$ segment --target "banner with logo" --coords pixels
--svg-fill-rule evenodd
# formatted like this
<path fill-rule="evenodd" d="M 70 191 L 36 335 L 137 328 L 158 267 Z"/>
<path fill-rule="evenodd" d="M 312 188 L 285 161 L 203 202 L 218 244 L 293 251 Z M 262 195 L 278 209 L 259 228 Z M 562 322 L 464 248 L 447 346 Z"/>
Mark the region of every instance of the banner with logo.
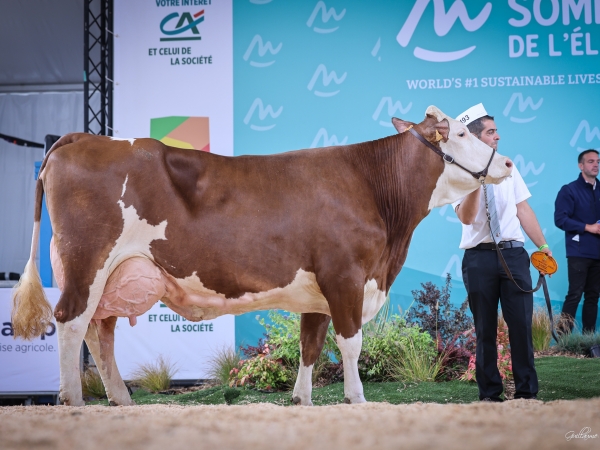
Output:
<path fill-rule="evenodd" d="M 58 392 L 60 380 L 59 367 L 58 342 L 55 323 L 52 323 L 41 337 L 28 341 L 20 339 L 14 339 L 14 335 L 11 322 L 12 288 L 0 288 L 0 394 L 21 393 L 41 393 Z M 60 296 L 60 291 L 55 288 L 44 288 L 46 296 L 53 307 L 57 304 Z"/>
<path fill-rule="evenodd" d="M 495 118 L 501 138 L 499 152 L 512 158 L 533 194 L 530 202 L 559 263 L 559 272 L 548 282 L 555 307 L 560 308 L 568 287 L 563 233 L 553 223 L 554 200 L 560 187 L 578 177 L 577 156 L 583 148 L 600 148 L 600 121 L 596 106 L 600 98 L 600 2 L 596 0 L 503 0 L 498 2 L 467 0 L 419 0 L 401 1 L 315 0 L 304 2 L 274 0 L 186 0 L 120 1 L 115 3 L 115 137 L 150 136 L 183 148 L 201 148 L 225 155 L 262 154 L 372 140 L 395 133 L 390 117 L 420 122 L 428 105 L 434 104 L 453 117 L 480 101 Z M 390 293 L 395 307 L 409 308 L 413 290 L 426 280 L 442 285 L 445 273 L 452 274 L 454 303 L 462 302 L 467 294 L 462 283 L 460 240 L 461 226 L 450 206 L 434 209 L 415 231 L 407 260 Z M 236 343 L 254 343 L 264 330 L 258 325 L 255 312 L 235 318 Z M 533 244 L 526 240 L 526 250 L 533 251 Z"/>
<path fill-rule="evenodd" d="M 191 322 L 169 309 L 159 301 L 147 312 L 137 318 L 137 324 L 132 327 L 127 318 L 119 318 L 115 332 L 115 356 L 120 373 L 125 380 L 131 380 L 141 365 L 156 364 L 160 356 L 176 370 L 174 379 L 183 380 L 193 380 L 210 378 L 209 374 L 210 360 L 219 352 L 234 346 L 234 315 L 225 315 L 212 320 L 197 322 Z"/>
<path fill-rule="evenodd" d="M 376 139 L 395 133 L 390 120 L 394 116 L 420 123 L 428 106 L 432 104 L 454 117 L 476 103 L 483 102 L 488 112 L 495 117 L 501 138 L 499 152 L 513 159 L 533 195 L 530 201 L 561 268 L 548 282 L 554 304 L 559 308 L 568 289 L 564 235 L 553 223 L 554 201 L 560 186 L 578 178 L 577 155 L 584 148 L 600 148 L 600 55 L 600 4 L 598 0 L 499 1 L 423 0 L 397 1 L 319 0 L 292 2 L 277 0 L 242 0 L 234 2 L 234 31 L 235 154 L 265 154 L 297 149 L 359 142 Z M 427 280 L 441 285 L 446 272 L 453 277 L 453 302 L 462 302 L 466 296 L 461 271 L 462 251 L 458 249 L 462 227 L 450 206 L 433 210 L 415 232 L 404 268 L 390 291 L 393 303 L 407 309 L 412 301 L 411 291 Z M 526 241 L 527 251 L 535 250 L 532 242 Z M 248 326 L 257 322 L 251 318 L 245 319 Z M 261 336 L 259 326 L 253 336 Z"/>
<path fill-rule="evenodd" d="M 122 138 L 154 137 L 170 145 L 208 151 L 224 155 L 233 155 L 233 131 L 232 2 L 221 0 L 120 0 L 114 4 L 114 78 L 114 136 Z"/>

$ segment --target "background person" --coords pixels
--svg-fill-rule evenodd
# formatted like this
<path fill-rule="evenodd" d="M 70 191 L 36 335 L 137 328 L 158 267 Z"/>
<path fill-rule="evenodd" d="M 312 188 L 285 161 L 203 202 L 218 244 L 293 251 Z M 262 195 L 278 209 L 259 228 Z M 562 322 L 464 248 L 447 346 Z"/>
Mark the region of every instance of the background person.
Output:
<path fill-rule="evenodd" d="M 476 375 L 480 400 L 500 402 L 503 389 L 502 381 L 497 365 L 497 346 L 498 304 L 500 300 L 503 316 L 508 326 L 512 360 L 512 367 L 515 383 L 515 398 L 535 399 L 538 391 L 538 380 L 535 368 L 531 329 L 533 309 L 533 293 L 524 293 L 509 279 L 502 267 L 489 231 L 482 187 L 453 204 L 458 217 L 462 224 L 462 236 L 460 248 L 465 249 L 462 265 L 463 280 L 468 294 L 469 305 L 474 318 L 477 342 L 476 349 Z M 499 247 L 514 278 L 522 289 L 532 290 L 529 256 L 524 248 L 524 237 L 521 226 L 540 251 L 551 254 L 536 217 L 527 200 L 531 195 L 517 168 L 513 167 L 512 176 L 498 185 L 488 185 L 488 198 L 493 196 L 498 219 Z M 482 104 L 478 104 L 464 112 L 456 119 L 467 125 L 469 131 L 493 149 L 497 149 L 500 137 L 493 117 L 488 115 Z"/>
<path fill-rule="evenodd" d="M 600 291 L 600 222 L 600 187 L 598 183 L 599 158 L 598 151 L 591 149 L 581 152 L 578 158 L 578 163 L 581 173 L 577 179 L 561 188 L 556 198 L 554 220 L 557 227 L 565 231 L 566 254 L 568 263 L 568 276 L 569 288 L 563 305 L 561 327 L 563 332 L 572 330 L 576 312 L 583 293 L 584 297 L 582 316 L 583 332 L 595 332 Z"/>

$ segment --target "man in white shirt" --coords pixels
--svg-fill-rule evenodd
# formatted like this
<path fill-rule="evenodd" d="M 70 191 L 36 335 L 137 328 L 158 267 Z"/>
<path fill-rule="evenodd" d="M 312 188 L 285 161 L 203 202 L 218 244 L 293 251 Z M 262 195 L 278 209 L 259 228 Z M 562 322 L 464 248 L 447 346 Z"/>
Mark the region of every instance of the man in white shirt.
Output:
<path fill-rule="evenodd" d="M 498 304 L 500 300 L 503 316 L 508 326 L 512 359 L 512 367 L 515 383 L 515 398 L 535 399 L 538 392 L 538 380 L 535 368 L 531 329 L 533 308 L 533 294 L 521 291 L 507 276 L 496 253 L 487 220 L 483 187 L 452 204 L 462 225 L 462 236 L 460 248 L 465 249 L 462 265 L 463 278 L 468 294 L 469 303 L 474 319 L 477 340 L 476 353 L 476 377 L 481 401 L 502 402 L 503 382 L 497 367 L 497 338 Z M 529 256 L 523 247 L 524 239 L 521 227 L 538 248 L 551 256 L 550 251 L 536 217 L 527 200 L 531 195 L 518 170 L 514 166 L 511 177 L 498 185 L 487 185 L 488 204 L 495 208 L 497 220 L 492 222 L 495 238 L 513 276 L 523 290 L 532 290 Z M 488 115 L 482 104 L 478 104 L 461 114 L 457 119 L 468 126 L 469 131 L 496 151 L 500 137 L 493 117 Z"/>

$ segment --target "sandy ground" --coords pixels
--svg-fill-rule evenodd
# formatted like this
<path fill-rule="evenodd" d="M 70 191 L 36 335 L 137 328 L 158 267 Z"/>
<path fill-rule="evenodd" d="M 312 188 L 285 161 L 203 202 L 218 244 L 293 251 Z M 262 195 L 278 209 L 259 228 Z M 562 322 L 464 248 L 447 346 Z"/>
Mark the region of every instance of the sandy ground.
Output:
<path fill-rule="evenodd" d="M 393 405 L 382 403 L 312 407 L 285 407 L 268 404 L 236 406 L 171 406 L 161 405 L 122 407 L 13 406 L 0 408 L 0 449 L 112 449 L 143 450 L 214 449 L 393 449 L 405 448 L 416 449 L 438 448 L 449 449 L 481 448 L 558 449 L 566 448 L 600 449 L 600 398 L 590 400 L 544 402 L 526 400 L 514 400 L 500 404 L 476 403 L 465 405 L 446 405 L 417 403 L 409 405 Z M 578 435 L 567 440 L 568 432 Z"/>

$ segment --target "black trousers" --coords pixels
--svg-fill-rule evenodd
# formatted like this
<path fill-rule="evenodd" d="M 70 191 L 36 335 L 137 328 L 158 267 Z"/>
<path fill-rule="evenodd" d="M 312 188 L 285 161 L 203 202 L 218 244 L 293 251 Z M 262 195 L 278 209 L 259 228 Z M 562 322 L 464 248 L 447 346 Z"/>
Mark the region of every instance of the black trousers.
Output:
<path fill-rule="evenodd" d="M 515 385 L 515 398 L 530 398 L 538 394 L 538 379 L 534 364 L 534 356 L 531 331 L 533 310 L 533 295 L 519 290 L 504 271 L 495 250 L 483 250 L 469 249 L 465 251 L 462 265 L 463 279 L 468 295 L 469 305 L 474 318 L 477 342 L 476 351 L 476 375 L 480 399 L 487 398 L 498 401 L 503 390 L 502 380 L 497 367 L 497 336 L 498 304 L 500 300 L 503 316 L 508 326 L 512 360 L 512 366 Z M 503 255 L 514 278 L 523 289 L 531 290 L 531 276 L 529 270 L 529 256 L 523 247 L 502 250 Z"/>
<path fill-rule="evenodd" d="M 584 298 L 582 314 L 582 323 L 584 332 L 595 332 L 598 309 L 598 301 L 600 293 L 600 260 L 588 258 L 576 257 L 568 257 L 568 275 L 569 287 L 562 310 L 562 314 L 573 320 L 583 293 Z"/>

